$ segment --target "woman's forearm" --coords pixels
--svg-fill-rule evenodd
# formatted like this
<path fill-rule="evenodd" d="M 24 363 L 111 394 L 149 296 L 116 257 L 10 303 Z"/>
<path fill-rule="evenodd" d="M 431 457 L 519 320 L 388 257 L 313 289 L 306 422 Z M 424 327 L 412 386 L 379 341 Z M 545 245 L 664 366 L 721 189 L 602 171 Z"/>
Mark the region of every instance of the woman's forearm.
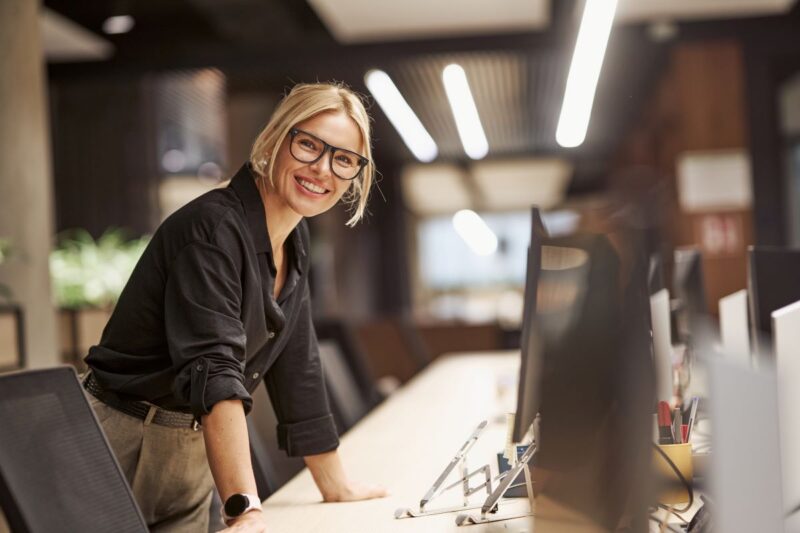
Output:
<path fill-rule="evenodd" d="M 257 488 L 253 474 L 245 414 L 241 400 L 225 400 L 214 405 L 210 413 L 202 417 L 202 422 L 207 459 L 222 502 L 235 493 L 257 494 Z"/>

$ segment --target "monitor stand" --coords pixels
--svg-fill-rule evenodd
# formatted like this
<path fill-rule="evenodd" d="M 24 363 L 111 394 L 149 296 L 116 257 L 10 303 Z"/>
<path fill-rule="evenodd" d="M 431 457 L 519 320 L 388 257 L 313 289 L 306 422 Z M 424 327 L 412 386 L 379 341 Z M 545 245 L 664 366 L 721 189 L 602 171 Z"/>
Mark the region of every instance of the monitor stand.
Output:
<path fill-rule="evenodd" d="M 489 495 L 482 506 L 480 515 L 460 514 L 456 517 L 456 525 L 460 526 L 508 520 L 529 516 L 533 516 L 534 508 L 534 495 L 532 487 L 532 478 L 529 463 L 536 450 L 536 444 L 532 443 L 518 460 L 510 469 L 499 476 L 500 483 Z M 524 471 L 527 492 L 530 505 L 530 511 L 508 515 L 495 515 L 498 509 L 498 504 L 514 481 L 522 471 Z"/>
<path fill-rule="evenodd" d="M 477 508 L 477 505 L 470 506 L 469 497 L 473 494 L 486 488 L 487 494 L 491 494 L 492 482 L 491 470 L 488 464 L 470 473 L 467 464 L 467 454 L 476 442 L 487 425 L 487 421 L 483 420 L 461 447 L 454 457 L 420 501 L 419 510 L 408 508 L 398 508 L 395 512 L 395 519 L 422 517 L 428 515 L 445 513 L 468 509 Z M 462 486 L 464 500 L 462 506 L 428 509 L 428 504 L 446 491 L 458 486 Z M 450 474 L 459 467 L 462 475 L 456 482 L 448 486 L 443 485 Z M 485 480 L 479 486 L 470 487 L 470 479 L 478 474 L 483 474 Z"/>

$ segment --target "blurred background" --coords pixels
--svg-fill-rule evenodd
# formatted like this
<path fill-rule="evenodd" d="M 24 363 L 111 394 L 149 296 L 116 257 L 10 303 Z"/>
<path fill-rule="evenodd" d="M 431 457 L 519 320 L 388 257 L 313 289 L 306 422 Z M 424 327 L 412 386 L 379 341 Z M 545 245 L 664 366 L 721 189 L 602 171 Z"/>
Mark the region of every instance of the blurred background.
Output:
<path fill-rule="evenodd" d="M 800 12 L 794 0 L 619 0 L 584 140 L 559 142 L 556 133 L 584 4 L 581 0 L 422 1 L 380 2 L 361 0 L 86 0 L 3 0 L 0 11 L 0 341 L 5 342 L 3 368 L 79 362 L 90 345 L 96 343 L 116 298 L 149 236 L 166 216 L 197 195 L 224 184 L 246 160 L 252 143 L 281 96 L 296 82 L 338 80 L 367 96 L 374 121 L 374 152 L 380 179 L 364 222 L 349 230 L 342 206 L 310 221 L 313 241 L 312 293 L 318 323 L 346 322 L 365 352 L 370 377 L 406 380 L 427 362 L 446 351 L 518 348 L 531 206 L 540 205 L 550 233 L 591 224 L 592 216 L 620 200 L 641 206 L 653 250 L 666 254 L 691 244 L 702 252 L 705 299 L 714 315 L 719 298 L 745 288 L 747 245 L 800 245 Z M 441 74 L 450 63 L 463 68 L 485 138 L 483 149 L 463 145 Z M 386 73 L 434 143 L 414 148 L 421 135 L 396 130 L 365 76 L 375 70 Z"/>

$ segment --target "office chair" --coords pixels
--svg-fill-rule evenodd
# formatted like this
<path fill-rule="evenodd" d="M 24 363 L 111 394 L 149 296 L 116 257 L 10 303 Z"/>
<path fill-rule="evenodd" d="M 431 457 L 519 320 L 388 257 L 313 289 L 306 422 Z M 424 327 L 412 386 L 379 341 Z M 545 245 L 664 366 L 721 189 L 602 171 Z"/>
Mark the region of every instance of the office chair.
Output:
<path fill-rule="evenodd" d="M 0 419 L 2 423 L 2 437 L 0 441 L 0 504 L 12 531 L 27 533 L 62 531 L 80 531 L 84 533 L 147 533 L 147 527 L 128 484 L 88 401 L 74 369 L 69 366 L 48 369 L 18 372 L 0 376 Z"/>
<path fill-rule="evenodd" d="M 411 320 L 403 317 L 373 319 L 357 325 L 354 330 L 360 345 L 364 347 L 364 351 L 372 377 L 376 380 L 387 378 L 395 379 L 401 384 L 406 382 L 429 363 L 431 359 L 419 332 Z"/>
<path fill-rule="evenodd" d="M 277 430 L 278 422 L 265 387 L 261 385 L 252 393 L 253 407 L 247 418 L 253 468 L 259 495 L 262 501 L 280 488 L 306 466 L 301 457 L 290 457 L 278 447 Z"/>

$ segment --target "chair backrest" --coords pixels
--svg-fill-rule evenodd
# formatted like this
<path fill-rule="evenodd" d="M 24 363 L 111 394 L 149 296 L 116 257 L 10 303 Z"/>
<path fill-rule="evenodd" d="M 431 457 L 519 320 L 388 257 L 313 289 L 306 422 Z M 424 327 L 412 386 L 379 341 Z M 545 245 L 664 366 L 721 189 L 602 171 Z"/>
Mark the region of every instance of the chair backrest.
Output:
<path fill-rule="evenodd" d="M 136 533 L 147 532 L 147 526 L 136 504 L 129 486 L 87 399 L 74 369 L 69 366 L 20 372 L 0 376 L 0 478 L 0 502 L 12 531 L 30 533 L 61 531 Z"/>
<path fill-rule="evenodd" d="M 326 386 L 334 415 L 340 434 L 344 433 L 359 421 L 369 410 L 370 406 L 363 397 L 354 376 L 349 368 L 341 347 L 335 340 L 319 340 L 319 350 Z"/>
<path fill-rule="evenodd" d="M 388 377 L 396 378 L 401 384 L 406 382 L 430 362 L 430 358 L 417 330 L 409 320 L 401 317 L 373 319 L 357 325 L 355 331 L 359 343 L 363 346 L 368 365 L 373 378 L 377 380 Z"/>
<path fill-rule="evenodd" d="M 290 457 L 278 447 L 277 430 L 278 421 L 264 385 L 257 387 L 252 394 L 253 404 L 252 410 L 247 418 L 253 468 L 261 499 L 265 499 L 277 490 L 304 468 L 304 463 L 301 457 Z"/>

